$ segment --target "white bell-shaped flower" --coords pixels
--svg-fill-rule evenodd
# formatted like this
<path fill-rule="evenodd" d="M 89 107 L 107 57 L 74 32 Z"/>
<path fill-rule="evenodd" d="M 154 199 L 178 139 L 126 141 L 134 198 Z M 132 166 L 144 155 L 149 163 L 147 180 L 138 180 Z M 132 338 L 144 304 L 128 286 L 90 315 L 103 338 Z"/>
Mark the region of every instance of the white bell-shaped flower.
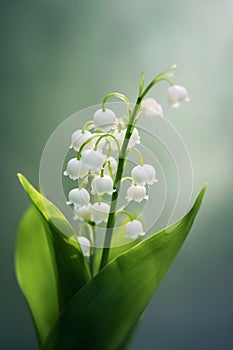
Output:
<path fill-rule="evenodd" d="M 129 201 L 133 200 L 139 203 L 143 200 L 146 199 L 146 200 L 148 199 L 148 195 L 146 193 L 146 188 L 145 186 L 137 185 L 131 185 L 128 189 L 126 199 Z"/>
<path fill-rule="evenodd" d="M 86 142 L 92 135 L 87 129 L 83 134 L 82 130 L 76 130 L 72 135 L 71 139 L 71 143 L 70 148 L 74 148 L 75 151 L 79 151 L 80 147 L 84 144 L 82 143 Z M 94 145 L 94 141 L 93 140 L 89 142 L 88 142 L 84 148 L 85 150 L 89 149 L 93 149 Z"/>
<path fill-rule="evenodd" d="M 65 203 L 69 205 L 72 204 L 76 205 L 74 206 L 80 207 L 86 205 L 90 202 L 90 196 L 88 191 L 84 188 L 80 189 L 76 188 L 77 189 L 72 189 L 69 193 L 69 200 Z"/>
<path fill-rule="evenodd" d="M 93 150 L 87 150 L 83 152 L 82 151 L 81 159 L 85 167 L 90 170 L 99 171 L 105 160 L 105 158 L 103 154 L 101 152 Z"/>
<path fill-rule="evenodd" d="M 94 203 L 91 208 L 91 221 L 96 222 L 94 223 L 98 224 L 102 222 L 107 222 L 108 216 L 110 210 L 110 206 L 108 203 L 102 202 L 100 203 Z"/>
<path fill-rule="evenodd" d="M 117 119 L 114 112 L 113 111 L 109 109 L 105 109 L 105 111 L 104 112 L 101 108 L 94 113 L 93 119 L 96 129 L 99 129 L 104 132 L 107 132 L 116 127 L 117 121 Z"/>
<path fill-rule="evenodd" d="M 163 117 L 163 110 L 161 105 L 156 102 L 157 101 L 152 98 L 148 98 L 142 101 L 142 108 L 143 110 L 145 115 L 149 117 L 154 117 L 159 116 Z"/>
<path fill-rule="evenodd" d="M 169 105 L 174 108 L 178 108 L 180 106 L 180 102 L 185 101 L 187 102 L 190 101 L 187 90 L 182 86 L 176 85 L 174 85 L 170 87 L 167 92 L 167 97 Z"/>
<path fill-rule="evenodd" d="M 139 236 L 143 236 L 146 234 L 143 231 L 142 223 L 138 220 L 133 220 L 129 222 L 128 222 L 125 227 L 126 232 L 125 237 L 129 238 L 134 239 L 138 238 Z"/>
<path fill-rule="evenodd" d="M 140 143 L 140 138 L 139 133 L 137 128 L 134 128 L 133 132 L 131 136 L 128 144 L 128 148 L 132 148 L 136 146 L 135 145 Z M 126 133 L 126 129 L 120 131 L 115 130 L 113 134 L 117 139 L 119 143 L 120 147 L 122 147 L 123 143 Z M 114 140 L 110 140 L 111 146 L 113 151 L 117 149 L 115 141 Z M 115 143 L 115 145 L 113 144 Z"/>
<path fill-rule="evenodd" d="M 114 129 L 113 135 L 117 140 L 119 144 L 120 148 L 122 147 L 125 135 L 126 130 L 125 129 L 120 131 L 117 128 L 115 131 Z M 116 151 L 117 151 L 117 144 L 115 140 L 111 137 L 108 137 L 109 143 L 110 141 L 111 148 L 113 152 Z"/>
<path fill-rule="evenodd" d="M 94 196 L 96 194 L 101 195 L 107 194 L 111 195 L 113 191 L 113 181 L 111 177 L 107 175 L 103 175 L 105 176 L 97 176 L 93 179 L 91 184 L 92 190 L 93 191 L 91 191 Z"/>
<path fill-rule="evenodd" d="M 77 160 L 77 158 L 72 158 L 72 160 L 71 158 L 67 164 L 67 168 L 66 171 L 65 170 L 63 174 L 66 176 L 68 176 L 73 180 L 75 180 L 79 178 L 83 178 L 89 171 L 90 170 L 86 168 L 80 160 Z"/>
<path fill-rule="evenodd" d="M 148 164 L 143 164 L 145 165 L 138 165 L 133 168 L 131 172 L 131 176 L 133 180 L 133 183 L 140 185 L 147 185 L 145 184 L 151 185 L 159 180 L 156 179 L 156 173 L 155 169 L 152 165 Z"/>
<path fill-rule="evenodd" d="M 83 254 L 85 257 L 89 257 L 90 255 L 90 250 L 91 244 L 89 240 L 85 237 L 84 236 L 81 236 L 77 237 L 77 239 L 79 243 L 82 250 Z"/>
<path fill-rule="evenodd" d="M 91 205 L 89 204 L 87 205 L 86 205 L 79 207 L 74 206 L 73 211 L 74 211 L 74 215 L 73 219 L 75 220 L 79 220 L 87 222 L 90 220 L 91 210 Z"/>
<path fill-rule="evenodd" d="M 136 146 L 136 144 L 140 144 L 140 138 L 139 133 L 137 128 L 134 128 L 133 132 L 131 136 L 128 144 L 128 148 L 132 148 Z"/>

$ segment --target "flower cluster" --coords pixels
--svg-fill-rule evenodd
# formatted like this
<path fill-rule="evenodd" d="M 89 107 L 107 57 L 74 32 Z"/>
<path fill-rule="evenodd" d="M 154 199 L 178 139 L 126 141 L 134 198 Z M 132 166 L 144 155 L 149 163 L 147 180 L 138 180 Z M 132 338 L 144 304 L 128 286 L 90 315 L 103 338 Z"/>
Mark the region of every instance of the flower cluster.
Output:
<path fill-rule="evenodd" d="M 104 102 L 102 108 L 95 112 L 91 120 L 85 123 L 82 129 L 75 130 L 71 137 L 71 143 L 70 148 L 76 151 L 76 156 L 68 161 L 64 175 L 77 182 L 76 186 L 69 192 L 68 196 L 67 205 L 72 205 L 75 220 L 79 220 L 88 226 L 93 226 L 108 222 L 110 215 L 122 214 L 115 206 L 115 212 L 111 214 L 111 205 L 107 201 L 107 196 L 114 198 L 114 193 L 117 193 L 120 188 L 119 183 L 125 180 L 129 180 L 130 182 L 125 198 L 128 202 L 133 201 L 140 203 L 144 200 L 148 200 L 148 187 L 157 182 L 155 168 L 150 164 L 144 164 L 142 156 L 137 147 L 140 142 L 140 137 L 139 132 L 134 123 L 130 126 L 131 118 L 131 113 L 130 106 L 126 97 L 117 93 L 114 95 L 121 98 L 128 104 L 129 115 L 125 117 L 117 117 L 112 109 L 105 108 Z M 137 118 L 142 111 L 147 117 L 163 117 L 163 109 L 161 105 L 152 98 L 142 99 L 142 100 L 137 112 Z M 145 234 L 141 221 L 123 210 L 122 213 L 127 214 L 129 219 L 125 226 L 125 237 L 135 239 Z M 118 168 L 120 158 L 127 158 L 129 151 L 135 151 L 139 156 L 140 163 L 132 168 L 130 176 L 122 177 L 122 170 L 119 175 Z M 169 89 L 167 93 L 168 102 L 172 107 L 177 108 L 182 100 L 188 101 L 188 95 L 185 88 L 177 85 L 173 85 Z M 79 234 L 79 242 L 83 248 L 83 252 L 85 256 L 90 256 L 90 241 Z"/>
<path fill-rule="evenodd" d="M 103 222 L 107 222 L 110 209 L 110 205 L 104 201 L 107 195 L 111 196 L 116 189 L 114 187 L 114 179 L 117 169 L 117 160 L 125 137 L 126 131 L 125 123 L 122 118 L 117 118 L 114 112 L 109 109 L 103 110 L 99 109 L 95 113 L 87 128 L 76 130 L 72 135 L 70 148 L 72 148 L 77 152 L 77 156 L 69 160 L 64 175 L 75 181 L 78 180 L 78 186 L 69 192 L 67 204 L 73 206 L 74 219 L 98 225 Z M 148 199 L 147 190 L 146 185 L 151 185 L 156 182 L 156 172 L 153 166 L 149 164 L 143 164 L 141 156 L 141 164 L 134 167 L 131 172 L 131 177 L 126 178 L 131 181 L 126 194 L 127 201 L 133 201 L 140 202 Z M 126 236 L 134 239 L 144 234 L 142 228 L 141 222 L 137 220 L 133 220 L 126 225 Z M 140 137 L 137 128 L 135 127 L 128 143 L 127 150 L 135 150 L 135 146 L 140 143 Z"/>

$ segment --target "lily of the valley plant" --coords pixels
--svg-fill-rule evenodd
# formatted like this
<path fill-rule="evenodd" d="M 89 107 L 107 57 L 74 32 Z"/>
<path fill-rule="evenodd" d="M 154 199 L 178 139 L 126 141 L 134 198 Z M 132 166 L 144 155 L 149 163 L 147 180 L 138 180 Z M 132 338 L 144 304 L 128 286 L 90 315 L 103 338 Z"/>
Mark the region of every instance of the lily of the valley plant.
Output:
<path fill-rule="evenodd" d="M 50 202 L 44 197 L 19 173 L 19 179 L 34 205 L 27 210 L 20 222 L 16 250 L 16 270 L 19 283 L 29 306 L 33 319 L 41 349 L 56 350 L 92 349 L 97 350 L 120 350 L 127 349 L 131 337 L 144 310 L 163 277 L 182 245 L 191 228 L 194 219 L 201 204 L 205 189 L 203 188 L 190 211 L 176 223 L 146 238 L 146 231 L 141 215 L 127 211 L 127 203 L 132 201 L 142 203 L 148 200 L 148 186 L 156 186 L 157 181 L 156 170 L 152 164 L 145 163 L 137 146 L 140 142 L 140 136 L 136 124 L 141 117 L 150 118 L 153 125 L 153 117 L 163 117 L 163 108 L 155 99 L 147 97 L 148 92 L 159 82 L 164 81 L 168 83 L 167 100 L 171 107 L 178 108 L 181 102 L 189 100 L 187 90 L 183 87 L 175 84 L 170 80 L 174 70 L 174 66 L 158 75 L 145 88 L 144 83 L 144 73 L 142 73 L 138 97 L 133 108 L 125 95 L 118 93 L 111 93 L 103 99 L 102 105 L 84 125 L 79 125 L 72 135 L 68 135 L 71 139 L 70 147 L 76 155 L 67 162 L 65 171 L 60 175 L 69 177 L 72 187 L 67 196 L 67 204 L 73 212 L 73 219 L 80 221 L 79 230 L 68 237 L 54 224 L 54 218 L 72 230 L 64 215 Z M 125 103 L 128 111 L 126 116 L 117 116 L 113 111 L 105 106 L 110 97 L 117 97 Z M 116 247 L 112 245 L 114 230 L 120 219 L 122 223 L 120 230 L 129 243 Z M 124 174 L 128 157 L 130 152 L 135 152 L 138 156 L 138 163 L 133 166 L 129 174 Z M 96 248 L 96 230 L 99 226 L 105 229 L 103 248 Z M 126 204 L 119 207 L 118 199 L 124 180 L 129 184 L 124 195 Z M 52 208 L 53 218 L 48 214 L 47 207 Z"/>

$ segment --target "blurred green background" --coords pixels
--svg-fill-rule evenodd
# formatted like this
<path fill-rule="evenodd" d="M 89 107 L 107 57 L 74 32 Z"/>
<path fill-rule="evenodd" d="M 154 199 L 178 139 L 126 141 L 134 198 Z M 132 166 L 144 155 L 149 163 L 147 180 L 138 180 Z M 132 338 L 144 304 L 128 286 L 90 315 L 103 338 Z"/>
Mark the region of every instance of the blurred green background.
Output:
<path fill-rule="evenodd" d="M 141 69 L 146 67 L 146 76 L 150 79 L 157 73 L 175 63 L 180 67 L 175 82 L 186 86 L 192 101 L 175 112 L 165 107 L 166 117 L 174 124 L 185 140 L 193 161 L 195 182 L 194 193 L 208 180 L 209 186 L 203 207 L 196 221 L 191 234 L 154 297 L 146 312 L 144 320 L 132 344 L 131 350 L 165 350 L 176 349 L 183 350 L 230 349 L 232 342 L 233 310 L 233 282 L 232 275 L 233 259 L 232 204 L 233 200 L 232 181 L 232 89 L 233 71 L 232 67 L 233 51 L 233 2 L 229 0 L 217 2 L 209 0 L 155 0 L 133 1 L 21 0 L 1 0 L 1 7 L 1 128 L 1 227 L 0 263 L 1 275 L 0 349 L 5 350 L 17 349 L 30 350 L 38 349 L 34 330 L 26 304 L 16 282 L 14 271 L 14 251 L 17 224 L 29 202 L 19 185 L 15 175 L 20 170 L 37 186 L 40 157 L 47 139 L 53 131 L 66 117 L 83 108 L 100 102 L 107 93 L 116 90 L 127 94 L 132 102 L 135 98 Z"/>

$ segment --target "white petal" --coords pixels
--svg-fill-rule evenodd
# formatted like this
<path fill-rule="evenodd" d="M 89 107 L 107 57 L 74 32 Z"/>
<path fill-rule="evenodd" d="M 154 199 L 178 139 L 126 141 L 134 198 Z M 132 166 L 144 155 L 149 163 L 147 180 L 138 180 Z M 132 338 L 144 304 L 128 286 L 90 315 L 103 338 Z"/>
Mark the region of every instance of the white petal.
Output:
<path fill-rule="evenodd" d="M 133 132 L 131 136 L 128 144 L 128 148 L 132 148 L 135 147 L 136 144 L 140 144 L 140 138 L 139 133 L 137 128 L 134 128 Z"/>
<path fill-rule="evenodd" d="M 81 236 L 79 237 L 77 237 L 77 239 L 80 245 L 84 256 L 89 257 L 90 255 L 90 249 L 91 245 L 90 241 L 85 237 Z"/>
<path fill-rule="evenodd" d="M 92 135 L 89 131 L 86 130 L 83 134 L 82 130 L 76 130 L 72 135 L 71 140 L 71 144 L 70 148 L 74 148 L 78 152 L 83 143 L 87 141 Z M 93 149 L 94 145 L 94 141 L 92 139 L 92 141 L 88 143 L 85 147 L 85 149 Z"/>
<path fill-rule="evenodd" d="M 104 111 L 101 109 L 100 109 L 96 111 L 93 117 L 94 124 L 96 128 L 97 128 L 104 132 L 107 132 L 116 127 L 117 119 L 114 112 L 113 111 L 109 109 L 105 109 L 105 111 Z"/>
<path fill-rule="evenodd" d="M 111 195 L 113 191 L 113 181 L 111 177 L 107 175 L 102 176 L 104 177 L 98 176 L 92 180 L 92 193 L 94 194 L 96 193 L 100 195 L 104 195 L 105 193 Z"/>
<path fill-rule="evenodd" d="M 82 151 L 81 159 L 83 163 L 83 164 L 87 169 L 99 171 L 105 160 L 105 158 L 103 154 L 102 154 L 98 151 L 91 150 L 87 150 L 83 152 Z"/>
<path fill-rule="evenodd" d="M 106 160 L 106 161 L 110 161 L 111 168 L 113 176 L 116 172 L 117 168 L 117 163 L 116 159 L 110 156 L 111 157 L 107 157 Z M 110 175 L 109 168 L 108 164 L 107 163 L 104 170 L 105 174 L 106 175 Z"/>
<path fill-rule="evenodd" d="M 180 106 L 180 102 L 184 101 L 188 102 L 189 100 L 188 93 L 186 89 L 183 86 L 175 85 L 169 88 L 167 92 L 167 97 L 169 105 L 173 108 L 177 108 Z"/>
<path fill-rule="evenodd" d="M 89 204 L 87 205 L 86 205 L 79 207 L 74 206 L 73 211 L 74 209 L 75 217 L 75 218 L 80 220 L 83 221 L 88 222 L 90 219 L 91 209 L 91 205 Z"/>
<path fill-rule="evenodd" d="M 163 114 L 163 110 L 161 105 L 157 103 L 154 99 L 150 98 L 148 98 L 142 101 L 142 107 L 144 111 L 144 114 L 149 117 L 161 116 L 162 118 Z"/>
<path fill-rule="evenodd" d="M 110 208 L 109 204 L 102 202 L 99 204 L 100 203 L 95 203 L 92 205 L 91 212 L 91 221 L 95 222 L 98 224 L 102 222 L 107 222 L 109 212 Z"/>
<path fill-rule="evenodd" d="M 77 158 L 72 158 L 67 164 L 67 168 L 63 175 L 67 176 L 67 175 L 73 180 L 75 180 L 79 178 L 83 178 L 89 171 L 90 170 L 86 168 L 80 160 L 77 160 Z"/>
<path fill-rule="evenodd" d="M 126 234 L 125 236 L 130 238 L 135 239 L 139 236 L 143 236 L 146 234 L 143 231 L 142 223 L 138 220 L 133 220 L 129 222 L 125 225 Z"/>
<path fill-rule="evenodd" d="M 80 206 L 87 205 L 90 201 L 90 196 L 87 190 L 83 188 L 81 189 L 72 189 L 69 193 L 69 202 L 68 200 L 67 204 L 72 204 L 72 203 L 76 205 L 78 207 L 82 207 Z"/>
<path fill-rule="evenodd" d="M 137 185 L 131 185 L 128 189 L 126 199 L 129 201 L 133 200 L 139 203 L 143 200 L 145 199 L 146 201 L 148 198 L 148 196 L 146 194 L 146 188 L 145 186 Z"/>

